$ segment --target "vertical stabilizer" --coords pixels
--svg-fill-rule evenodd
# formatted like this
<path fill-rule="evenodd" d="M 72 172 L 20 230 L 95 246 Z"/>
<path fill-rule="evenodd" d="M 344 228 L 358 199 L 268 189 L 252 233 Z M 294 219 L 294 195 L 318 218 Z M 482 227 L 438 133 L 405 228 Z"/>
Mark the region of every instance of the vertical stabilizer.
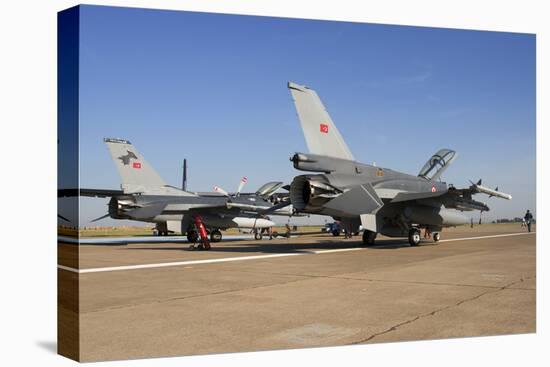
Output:
<path fill-rule="evenodd" d="M 289 82 L 288 87 L 292 95 L 301 125 L 306 141 L 310 153 L 327 156 L 350 160 L 354 160 L 353 156 L 338 130 L 329 115 L 316 92 L 308 87 Z"/>
<path fill-rule="evenodd" d="M 119 173 L 122 182 L 121 187 L 126 192 L 141 192 L 162 187 L 166 185 L 164 181 L 129 141 L 121 139 L 104 138 L 104 140 L 109 149 L 110 153 Z"/>

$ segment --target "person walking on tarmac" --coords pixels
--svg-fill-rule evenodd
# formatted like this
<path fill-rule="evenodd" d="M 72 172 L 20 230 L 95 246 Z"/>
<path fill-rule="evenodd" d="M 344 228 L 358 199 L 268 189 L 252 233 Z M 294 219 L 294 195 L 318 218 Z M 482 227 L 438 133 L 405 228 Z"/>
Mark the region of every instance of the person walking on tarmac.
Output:
<path fill-rule="evenodd" d="M 527 225 L 528 231 L 529 232 L 531 232 L 531 222 L 533 218 L 532 213 L 531 215 L 530 210 L 527 210 L 526 215 L 525 213 L 524 219 Z"/>
<path fill-rule="evenodd" d="M 273 227 L 268 227 L 268 230 L 269 240 L 272 240 L 273 238 Z"/>
<path fill-rule="evenodd" d="M 285 236 L 286 238 L 290 238 L 291 234 L 291 228 L 288 222 L 287 224 L 286 222 L 285 227 Z"/>
<path fill-rule="evenodd" d="M 351 232 L 349 228 L 349 225 L 347 223 L 343 223 L 344 225 L 344 238 L 347 238 L 345 239 L 351 238 Z"/>

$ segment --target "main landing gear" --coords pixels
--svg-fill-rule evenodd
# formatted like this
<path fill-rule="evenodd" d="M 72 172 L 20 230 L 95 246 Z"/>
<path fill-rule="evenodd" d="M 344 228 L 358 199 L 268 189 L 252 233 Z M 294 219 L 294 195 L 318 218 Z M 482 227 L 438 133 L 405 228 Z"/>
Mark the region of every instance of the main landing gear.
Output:
<path fill-rule="evenodd" d="M 414 227 L 409 230 L 409 231 L 408 237 L 409 243 L 411 246 L 418 246 L 421 240 L 421 236 L 420 229 Z"/>
<path fill-rule="evenodd" d="M 263 234 L 259 231 L 256 230 L 254 233 L 254 239 L 257 240 L 261 240 L 263 238 Z"/>
<path fill-rule="evenodd" d="M 207 235 L 206 229 L 202 221 L 201 217 L 197 215 L 198 216 L 194 216 L 195 226 L 198 230 L 198 235 L 197 237 L 193 237 L 192 232 L 196 233 L 197 231 L 188 231 L 188 241 L 191 233 L 191 238 L 196 240 L 194 241 L 189 241 L 193 243 L 190 247 L 190 250 L 196 250 L 194 249 L 203 250 L 211 250 L 210 242 Z M 200 241 L 197 245 L 196 243 L 199 238 L 200 235 Z"/>
<path fill-rule="evenodd" d="M 363 245 L 367 246 L 371 246 L 374 245 L 376 236 L 377 236 L 377 233 L 372 231 L 366 230 L 363 233 L 362 237 Z"/>
<path fill-rule="evenodd" d="M 219 229 L 215 229 L 211 231 L 210 236 L 210 241 L 214 243 L 220 242 L 222 239 L 222 234 L 220 230 Z"/>

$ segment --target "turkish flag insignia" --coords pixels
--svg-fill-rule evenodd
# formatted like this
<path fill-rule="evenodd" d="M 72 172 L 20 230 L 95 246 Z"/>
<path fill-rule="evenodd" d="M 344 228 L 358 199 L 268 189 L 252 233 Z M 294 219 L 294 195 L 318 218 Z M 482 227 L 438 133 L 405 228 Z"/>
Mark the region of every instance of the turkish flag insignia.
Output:
<path fill-rule="evenodd" d="M 137 169 L 141 169 L 141 163 L 139 162 L 134 162 L 132 166 L 133 168 Z"/>
<path fill-rule="evenodd" d="M 323 133 L 328 133 L 329 130 L 329 126 L 326 124 L 321 123 L 320 126 L 320 132 Z"/>

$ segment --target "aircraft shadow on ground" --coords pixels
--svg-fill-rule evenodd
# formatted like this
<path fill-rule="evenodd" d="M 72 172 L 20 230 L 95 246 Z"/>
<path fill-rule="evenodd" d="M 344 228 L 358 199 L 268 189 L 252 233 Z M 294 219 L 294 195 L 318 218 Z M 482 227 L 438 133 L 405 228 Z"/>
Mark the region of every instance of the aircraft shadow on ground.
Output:
<path fill-rule="evenodd" d="M 340 242 L 332 240 L 322 240 L 315 243 L 307 244 L 300 244 L 284 243 L 274 244 L 266 241 L 257 243 L 242 245 L 228 245 L 213 243 L 209 252 L 234 253 L 312 253 L 319 250 L 331 250 L 357 248 L 363 246 L 361 241 L 345 242 Z M 406 240 L 379 240 L 373 245 L 366 248 L 377 250 L 392 250 L 410 246 Z M 120 249 L 127 251 L 145 251 L 199 251 L 197 250 L 191 250 L 185 243 L 182 247 L 158 247 L 154 246 L 125 248 Z M 419 246 L 429 246 L 434 244 L 431 242 L 424 242 Z"/>

